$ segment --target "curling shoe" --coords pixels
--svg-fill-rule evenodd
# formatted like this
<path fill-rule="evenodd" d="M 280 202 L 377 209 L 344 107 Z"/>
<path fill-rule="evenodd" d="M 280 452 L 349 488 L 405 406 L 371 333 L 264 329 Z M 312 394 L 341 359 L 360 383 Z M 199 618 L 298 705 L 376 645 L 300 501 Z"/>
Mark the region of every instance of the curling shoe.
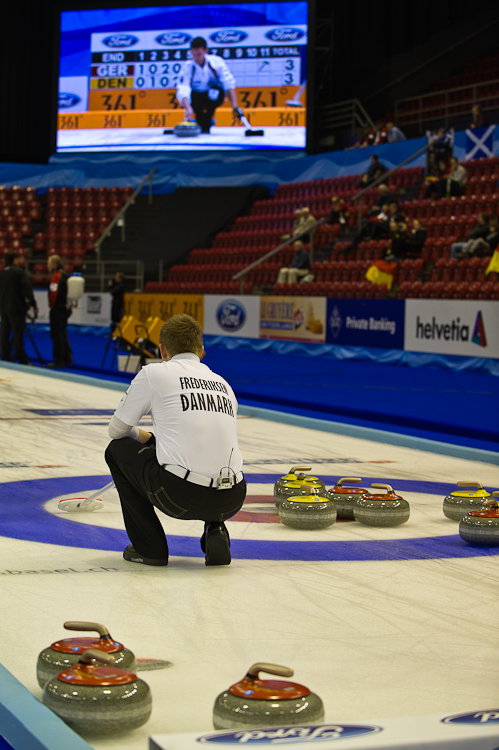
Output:
<path fill-rule="evenodd" d="M 136 552 L 132 545 L 128 545 L 125 549 L 123 553 L 123 559 L 130 562 L 138 563 L 146 565 L 157 566 L 164 566 L 168 565 L 168 556 L 165 558 L 149 558 L 141 556 L 140 554 Z"/>
<path fill-rule="evenodd" d="M 205 566 L 229 565 L 231 561 L 230 544 L 230 540 L 228 532 L 223 522 L 206 522 L 203 536 L 201 539 L 201 547 L 205 555 Z"/>

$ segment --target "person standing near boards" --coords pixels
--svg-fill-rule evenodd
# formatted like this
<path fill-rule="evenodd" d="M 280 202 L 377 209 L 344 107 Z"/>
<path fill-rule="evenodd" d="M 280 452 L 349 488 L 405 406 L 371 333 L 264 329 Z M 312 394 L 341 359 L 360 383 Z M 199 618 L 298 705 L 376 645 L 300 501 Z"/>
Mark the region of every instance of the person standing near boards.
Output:
<path fill-rule="evenodd" d="M 209 54 L 207 50 L 207 41 L 202 37 L 197 37 L 191 40 L 190 48 L 192 59 L 185 62 L 180 73 L 177 89 L 177 99 L 185 111 L 185 120 L 194 118 L 201 128 L 202 133 L 209 134 L 215 109 L 222 104 L 227 96 L 230 102 L 235 116 L 240 117 L 242 110 L 238 109 L 235 79 L 224 60 L 220 56 Z"/>
<path fill-rule="evenodd" d="M 24 348 L 24 334 L 26 322 L 26 314 L 29 309 L 33 309 L 36 317 L 38 310 L 31 286 L 27 276 L 23 269 L 18 266 L 20 258 L 13 251 L 5 254 L 5 266 L 0 272 L 0 307 L 1 323 L 0 346 L 1 358 L 5 361 L 11 361 L 11 349 L 14 348 L 14 358 L 21 364 L 30 364 L 29 360 Z"/>
<path fill-rule="evenodd" d="M 69 274 L 64 270 L 61 258 L 57 255 L 50 255 L 47 262 L 47 267 L 51 275 L 49 286 L 50 330 L 53 346 L 53 361 L 46 365 L 50 368 L 63 368 L 75 364 L 67 333 L 67 324 L 72 311 L 68 303 L 67 295 Z"/>
<path fill-rule="evenodd" d="M 108 430 L 111 441 L 106 450 L 105 457 L 119 494 L 125 525 L 131 544 L 125 548 L 123 555 L 125 561 L 159 566 L 168 564 L 169 551 L 164 531 L 155 508 L 176 519 L 204 521 L 204 530 L 200 541 L 206 565 L 227 565 L 231 563 L 230 540 L 224 521 L 236 514 L 242 506 L 246 495 L 246 484 L 242 471 L 243 462 L 237 439 L 237 401 L 229 384 L 200 361 L 204 355 L 201 324 L 188 314 L 178 314 L 169 319 L 160 330 L 160 350 L 163 362 L 145 365 L 134 379 L 111 419 Z M 150 411 L 155 429 L 154 435 L 138 427 L 139 420 Z"/>

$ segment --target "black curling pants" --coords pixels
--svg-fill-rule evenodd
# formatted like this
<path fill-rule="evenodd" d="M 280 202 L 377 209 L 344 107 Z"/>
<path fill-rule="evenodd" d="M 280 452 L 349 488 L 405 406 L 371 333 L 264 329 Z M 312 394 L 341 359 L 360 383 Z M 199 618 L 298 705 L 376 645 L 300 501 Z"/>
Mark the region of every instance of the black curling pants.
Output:
<path fill-rule="evenodd" d="M 209 133 L 212 124 L 212 120 L 215 110 L 223 102 L 224 98 L 223 91 L 218 99 L 214 101 L 210 99 L 207 92 L 193 91 L 191 93 L 191 105 L 196 117 L 196 121 L 200 126 L 203 133 Z"/>
<path fill-rule="evenodd" d="M 168 557 L 168 546 L 163 528 L 156 514 L 155 508 L 174 518 L 211 522 L 224 521 L 236 514 L 242 506 L 246 495 L 246 481 L 242 481 L 229 490 L 222 490 L 196 485 L 167 472 L 159 465 L 156 456 L 155 437 L 143 444 L 130 438 L 112 440 L 104 454 L 120 497 L 126 531 L 136 552 L 143 557 L 163 559 Z"/>
<path fill-rule="evenodd" d="M 6 361 L 10 361 L 11 357 L 11 346 L 13 346 L 15 359 L 21 364 L 28 364 L 29 360 L 26 354 L 24 347 L 25 313 L 19 312 L 13 312 L 9 313 L 2 313 L 1 318 L 0 347 L 2 360 Z M 12 340 L 9 338 L 12 332 Z"/>
<path fill-rule="evenodd" d="M 67 333 L 67 325 L 70 312 L 64 308 L 62 310 L 54 308 L 50 312 L 50 332 L 53 344 L 53 360 L 56 365 L 63 366 L 73 362 L 73 357 Z"/>

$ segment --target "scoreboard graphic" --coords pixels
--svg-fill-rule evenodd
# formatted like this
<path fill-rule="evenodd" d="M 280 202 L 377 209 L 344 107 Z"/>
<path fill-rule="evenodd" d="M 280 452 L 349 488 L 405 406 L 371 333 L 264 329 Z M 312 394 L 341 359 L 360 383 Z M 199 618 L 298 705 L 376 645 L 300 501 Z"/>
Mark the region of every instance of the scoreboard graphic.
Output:
<path fill-rule="evenodd" d="M 306 140 L 307 1 L 125 9 L 61 12 L 61 41 L 57 151 L 80 151 L 252 149 L 304 149 Z M 221 59 L 235 80 L 235 94 L 244 119 L 234 114 L 228 95 L 214 111 L 210 132 L 188 137 L 177 126 L 189 119 L 179 100 L 178 87 L 184 72 L 192 70 L 191 41 L 199 36 L 206 40 L 207 53 Z"/>

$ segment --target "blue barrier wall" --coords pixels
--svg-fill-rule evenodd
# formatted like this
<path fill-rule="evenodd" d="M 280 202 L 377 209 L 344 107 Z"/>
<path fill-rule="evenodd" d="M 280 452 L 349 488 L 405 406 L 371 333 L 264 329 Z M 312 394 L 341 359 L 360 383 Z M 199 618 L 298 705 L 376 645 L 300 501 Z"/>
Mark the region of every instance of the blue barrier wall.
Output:
<path fill-rule="evenodd" d="M 364 172 L 369 165 L 370 154 L 375 152 L 389 169 L 394 167 L 426 144 L 425 137 L 351 151 L 336 151 L 314 156 L 276 152 L 231 154 L 223 153 L 170 153 L 158 154 L 127 152 L 120 154 L 53 154 L 49 165 L 0 164 L 0 184 L 34 185 L 41 193 L 51 186 L 137 186 L 152 167 L 157 166 L 153 187 L 155 193 L 171 193 L 178 187 L 192 187 L 263 185 L 273 192 L 280 184 L 346 176 Z M 454 153 L 460 161 L 465 156 L 466 131 L 456 132 Z M 409 166 L 423 166 L 425 159 L 424 153 Z M 498 127 L 493 154 L 499 155 Z"/>

